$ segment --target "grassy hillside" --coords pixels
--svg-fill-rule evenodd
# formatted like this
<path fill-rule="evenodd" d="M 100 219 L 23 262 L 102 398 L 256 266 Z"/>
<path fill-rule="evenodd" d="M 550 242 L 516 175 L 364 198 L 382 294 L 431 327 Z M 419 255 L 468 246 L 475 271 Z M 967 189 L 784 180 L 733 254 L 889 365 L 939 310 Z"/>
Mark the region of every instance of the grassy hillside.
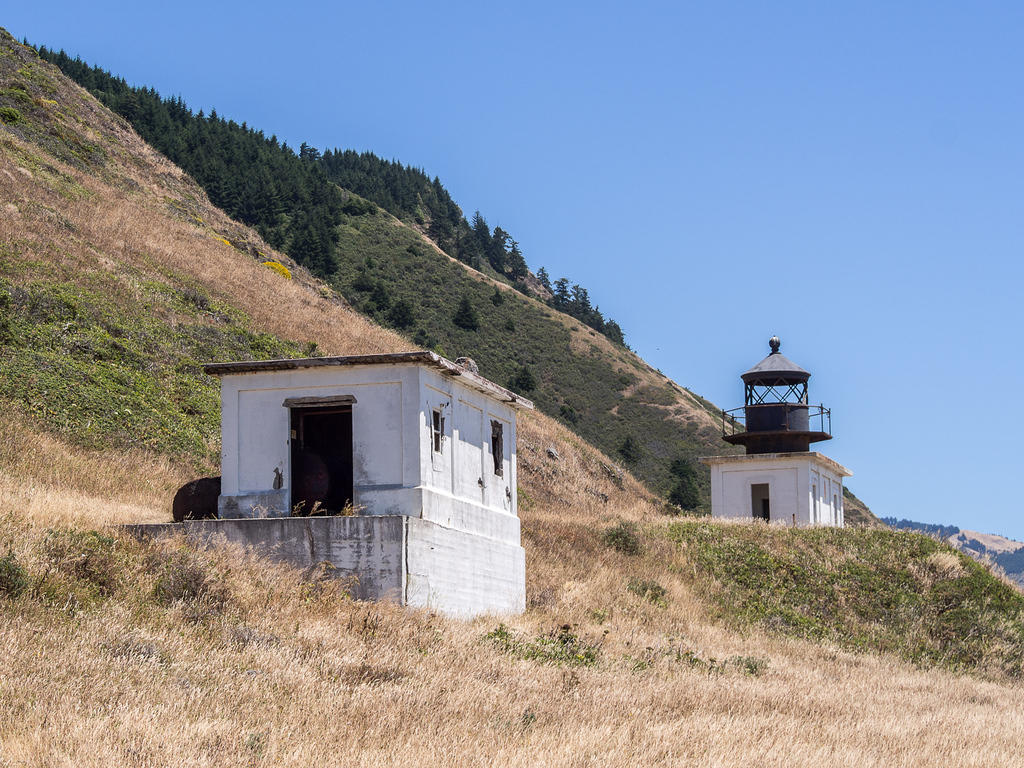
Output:
<path fill-rule="evenodd" d="M 334 153 L 323 156 L 304 145 L 298 155 L 257 131 L 214 115 L 194 117 L 180 100 L 162 101 L 152 90 L 133 88 L 107 74 L 61 55 L 49 53 L 71 75 L 123 115 L 170 157 L 182 160 L 212 199 L 256 226 L 269 240 L 326 280 L 357 308 L 379 323 L 400 330 L 418 346 L 433 348 L 450 357 L 469 355 L 480 364 L 482 374 L 531 397 L 545 413 L 561 421 L 617 461 L 624 462 L 657 493 L 665 494 L 673 482 L 669 466 L 674 460 L 737 450 L 720 440 L 719 409 L 661 375 L 621 344 L 582 322 L 512 288 L 508 275 L 496 270 L 482 252 L 493 244 L 489 228 L 479 239 L 437 180 L 431 181 L 421 172 L 371 157 Z M 347 181 L 402 216 L 401 220 L 350 192 L 327 188 L 325 178 Z M 454 322 L 456 306 L 466 299 L 479 320 L 473 329 Z M 708 493 L 707 469 L 694 464 L 705 499 Z M 297 222 L 308 220 L 314 234 L 305 237 Z M 622 451 L 627 442 L 638 449 Z"/>
<path fill-rule="evenodd" d="M 950 547 L 922 536 L 881 530 L 801 531 L 672 519 L 634 477 L 554 419 L 535 412 L 521 422 L 519 458 L 528 604 L 524 616 L 466 622 L 349 599 L 336 584 L 229 552 L 196 552 L 177 542 L 146 546 L 120 536 L 111 523 L 167 520 L 172 491 L 216 456 L 213 385 L 192 369 L 197 358 L 275 353 L 400 351 L 411 342 L 370 323 L 283 255 L 211 206 L 201 190 L 89 97 L 7 38 L 0 42 L 0 84 L 30 77 L 48 94 L 22 110 L 19 130 L 0 129 L 0 241 L 3 245 L 3 384 L 0 395 L 0 634 L 5 654 L 0 690 L 0 762 L 16 765 L 359 765 L 572 766 L 1011 765 L 1018 761 L 1024 711 L 1021 671 L 1022 597 Z M 86 140 L 100 149 L 86 162 L 73 149 Z M 289 267 L 291 278 L 262 264 L 272 259 Z"/>

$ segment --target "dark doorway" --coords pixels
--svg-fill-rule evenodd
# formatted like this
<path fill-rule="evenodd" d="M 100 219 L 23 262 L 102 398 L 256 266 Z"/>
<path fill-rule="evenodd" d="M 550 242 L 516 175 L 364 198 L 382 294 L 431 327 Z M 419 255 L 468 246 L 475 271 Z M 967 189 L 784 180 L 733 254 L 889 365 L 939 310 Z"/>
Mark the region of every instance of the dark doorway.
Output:
<path fill-rule="evenodd" d="M 292 506 L 302 514 L 336 514 L 353 502 L 353 462 L 351 406 L 330 408 L 291 408 L 291 474 Z"/>
<path fill-rule="evenodd" d="M 751 494 L 752 516 L 757 519 L 770 520 L 769 484 L 765 483 L 763 484 L 751 484 Z"/>

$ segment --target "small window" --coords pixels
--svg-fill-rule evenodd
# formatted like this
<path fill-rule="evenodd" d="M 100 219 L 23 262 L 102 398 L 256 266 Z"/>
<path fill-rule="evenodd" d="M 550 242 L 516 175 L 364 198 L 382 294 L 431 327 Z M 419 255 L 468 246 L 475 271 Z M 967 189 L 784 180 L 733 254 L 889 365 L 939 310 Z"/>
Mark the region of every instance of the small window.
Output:
<path fill-rule="evenodd" d="M 503 426 L 499 421 L 491 420 L 491 450 L 493 462 L 494 474 L 498 476 L 503 476 Z"/>
<path fill-rule="evenodd" d="M 442 452 L 445 422 L 441 409 L 436 409 L 432 411 L 432 446 L 433 452 L 440 454 Z"/>

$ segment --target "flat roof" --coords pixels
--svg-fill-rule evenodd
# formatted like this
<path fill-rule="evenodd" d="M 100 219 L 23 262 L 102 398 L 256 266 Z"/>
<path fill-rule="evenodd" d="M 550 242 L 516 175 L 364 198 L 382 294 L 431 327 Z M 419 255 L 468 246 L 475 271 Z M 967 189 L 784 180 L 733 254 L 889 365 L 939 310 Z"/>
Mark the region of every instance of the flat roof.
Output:
<path fill-rule="evenodd" d="M 757 460 L 777 460 L 810 459 L 828 467 L 841 476 L 849 477 L 853 475 L 851 471 L 834 460 L 818 452 L 794 452 L 736 455 L 725 455 L 705 457 L 699 457 L 699 461 L 708 466 L 712 466 L 716 464 L 739 463 Z"/>
<path fill-rule="evenodd" d="M 232 362 L 207 364 L 203 366 L 204 372 L 212 376 L 223 376 L 337 366 L 412 364 L 431 367 L 449 376 L 458 377 L 467 385 L 498 400 L 508 403 L 517 408 L 534 410 L 533 402 L 431 351 L 414 351 L 410 352 L 380 354 Z"/>

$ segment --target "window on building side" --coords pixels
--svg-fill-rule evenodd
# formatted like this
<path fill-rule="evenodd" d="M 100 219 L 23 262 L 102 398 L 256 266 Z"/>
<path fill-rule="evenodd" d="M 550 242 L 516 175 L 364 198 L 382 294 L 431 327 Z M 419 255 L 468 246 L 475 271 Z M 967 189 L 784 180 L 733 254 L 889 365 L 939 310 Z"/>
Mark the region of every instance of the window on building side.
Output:
<path fill-rule="evenodd" d="M 491 452 L 493 461 L 494 475 L 503 476 L 503 426 L 499 421 L 491 420 Z"/>
<path fill-rule="evenodd" d="M 436 409 L 432 411 L 432 448 L 435 453 L 442 453 L 443 440 L 444 434 L 444 418 L 440 409 Z"/>

